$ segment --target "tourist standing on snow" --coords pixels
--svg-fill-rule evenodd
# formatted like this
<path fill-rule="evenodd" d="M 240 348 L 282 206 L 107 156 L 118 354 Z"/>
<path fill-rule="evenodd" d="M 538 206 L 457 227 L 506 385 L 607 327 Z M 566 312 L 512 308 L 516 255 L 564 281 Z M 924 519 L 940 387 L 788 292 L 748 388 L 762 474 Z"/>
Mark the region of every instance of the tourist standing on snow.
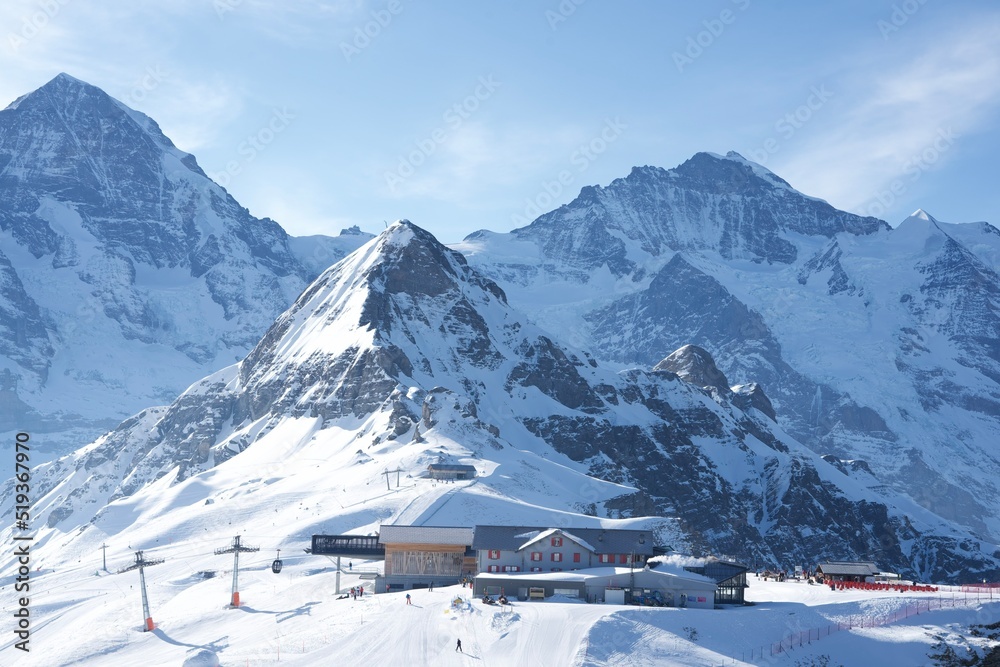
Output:
<path fill-rule="evenodd" d="M 407 593 L 405 597 L 406 603 L 408 605 L 412 604 L 411 601 L 411 597 L 409 593 Z"/>
<path fill-rule="evenodd" d="M 460 639 L 458 639 L 457 642 L 456 648 L 456 652 L 464 652 L 462 649 L 462 644 Z"/>

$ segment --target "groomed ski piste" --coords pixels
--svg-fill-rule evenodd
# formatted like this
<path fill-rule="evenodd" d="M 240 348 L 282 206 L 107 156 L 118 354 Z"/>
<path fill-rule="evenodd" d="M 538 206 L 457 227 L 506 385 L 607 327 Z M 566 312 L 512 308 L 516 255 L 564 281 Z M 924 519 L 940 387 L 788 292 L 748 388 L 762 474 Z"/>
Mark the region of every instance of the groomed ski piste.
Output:
<path fill-rule="evenodd" d="M 454 586 L 410 591 L 412 604 L 407 604 L 404 591 L 372 595 L 364 571 L 381 563 L 344 562 L 340 580 L 342 595 L 353 586 L 366 586 L 362 599 L 337 596 L 335 569 L 328 559 L 304 554 L 282 554 L 282 572 L 271 573 L 272 553 L 243 554 L 240 571 L 241 607 L 229 607 L 232 556 L 184 557 L 206 547 L 190 542 L 154 551 L 166 562 L 145 570 L 155 629 L 144 633 L 137 573 L 108 574 L 89 563 L 33 573 L 31 652 L 15 650 L 9 634 L 0 655 L 0 664 L 57 666 L 260 665 L 592 665 L 716 666 L 721 665 L 809 665 L 827 655 L 830 665 L 925 665 L 933 644 L 972 624 L 990 624 L 1000 619 L 1000 600 L 943 587 L 933 594 L 837 590 L 797 581 L 765 582 L 750 575 L 749 606 L 706 610 L 589 604 L 566 598 L 519 602 L 503 608 L 474 599 L 469 588 Z M 199 573 L 201 566 L 226 565 L 209 578 Z M 4 616 L 10 620 L 11 594 L 5 594 Z"/>

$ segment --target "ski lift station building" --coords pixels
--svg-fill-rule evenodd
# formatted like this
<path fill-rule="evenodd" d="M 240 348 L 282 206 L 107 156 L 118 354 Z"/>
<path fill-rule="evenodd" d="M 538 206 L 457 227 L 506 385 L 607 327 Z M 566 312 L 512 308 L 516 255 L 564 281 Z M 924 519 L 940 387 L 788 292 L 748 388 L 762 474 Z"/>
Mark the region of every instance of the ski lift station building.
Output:
<path fill-rule="evenodd" d="M 442 480 L 470 480 L 475 478 L 477 473 L 475 466 L 459 464 L 451 464 L 435 463 L 428 466 L 427 471 L 428 475 L 431 479 Z"/>
<path fill-rule="evenodd" d="M 710 578 L 682 570 L 672 571 L 645 568 L 609 567 L 598 567 L 572 571 L 527 573 L 480 573 L 474 579 L 474 594 L 478 596 L 503 594 L 523 600 L 534 598 L 546 598 L 559 595 L 599 603 L 624 604 L 639 600 L 641 596 L 655 596 L 666 606 L 713 609 L 715 604 L 716 583 Z"/>

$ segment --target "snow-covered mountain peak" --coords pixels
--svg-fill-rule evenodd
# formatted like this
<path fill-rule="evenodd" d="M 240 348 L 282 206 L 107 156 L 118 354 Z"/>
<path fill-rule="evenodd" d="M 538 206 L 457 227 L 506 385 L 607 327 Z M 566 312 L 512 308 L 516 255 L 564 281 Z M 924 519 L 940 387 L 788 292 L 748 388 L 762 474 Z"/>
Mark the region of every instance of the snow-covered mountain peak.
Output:
<path fill-rule="evenodd" d="M 947 223 L 943 223 L 922 209 L 917 209 L 916 211 L 901 222 L 894 230 L 904 230 L 907 234 L 924 233 L 929 230 L 937 230 L 943 232 L 941 225 Z"/>
<path fill-rule="evenodd" d="M 59 422 L 85 430 L 69 437 L 81 445 L 137 410 L 168 400 L 193 381 L 240 358 L 258 341 L 260 335 L 318 273 L 366 241 L 366 234 L 291 239 L 275 221 L 254 217 L 202 171 L 193 156 L 176 148 L 154 121 L 92 85 L 61 74 L 0 112 L 0 327 L 0 366 L 9 370 L 18 401 L 30 406 L 28 426 L 60 431 Z"/>
<path fill-rule="evenodd" d="M 921 208 L 920 207 L 909 216 L 911 218 L 916 218 L 928 221 L 937 222 L 936 218 Z"/>
<path fill-rule="evenodd" d="M 24 114 L 22 124 L 29 121 L 37 130 L 50 130 L 59 134 L 68 133 L 73 140 L 86 143 L 103 134 L 110 127 L 121 133 L 126 129 L 118 125 L 130 118 L 137 127 L 129 129 L 128 139 L 135 138 L 131 133 L 136 128 L 147 134 L 154 144 L 164 149 L 174 149 L 174 145 L 162 132 L 155 121 L 110 96 L 98 87 L 64 73 L 61 73 L 39 88 L 15 100 L 3 111 L 18 111 Z M 87 157 L 97 157 L 88 152 Z M 185 152 L 181 156 L 192 157 Z"/>
<path fill-rule="evenodd" d="M 734 151 L 730 151 L 724 156 L 710 152 L 699 152 L 673 170 L 680 175 L 718 187 L 722 184 L 727 184 L 735 193 L 763 186 L 775 188 L 779 191 L 787 191 L 804 197 L 784 180 L 760 164 L 751 161 Z"/>
<path fill-rule="evenodd" d="M 51 103 L 55 100 L 67 99 L 95 93 L 104 94 L 101 90 L 83 81 L 65 73 L 61 73 L 34 91 L 21 96 L 9 105 L 5 109 L 15 109 L 26 103 L 30 105 L 47 101 Z"/>
<path fill-rule="evenodd" d="M 507 299 L 498 286 L 471 270 L 462 255 L 442 245 L 430 233 L 405 219 L 394 223 L 361 248 L 325 271 L 274 325 L 244 364 L 243 375 L 254 374 L 261 363 L 271 368 L 280 358 L 295 364 L 306 363 L 317 354 L 339 355 L 384 346 L 406 350 L 405 374 L 411 375 L 414 363 L 441 351 L 441 334 L 447 332 L 464 339 L 469 351 L 480 355 L 466 360 L 478 364 L 496 355 L 483 314 L 496 313 L 502 319 Z"/>
<path fill-rule="evenodd" d="M 892 248 L 914 257 L 933 255 L 939 252 L 949 241 L 953 242 L 949 233 L 954 226 L 941 222 L 920 208 L 905 219 L 887 235 Z"/>

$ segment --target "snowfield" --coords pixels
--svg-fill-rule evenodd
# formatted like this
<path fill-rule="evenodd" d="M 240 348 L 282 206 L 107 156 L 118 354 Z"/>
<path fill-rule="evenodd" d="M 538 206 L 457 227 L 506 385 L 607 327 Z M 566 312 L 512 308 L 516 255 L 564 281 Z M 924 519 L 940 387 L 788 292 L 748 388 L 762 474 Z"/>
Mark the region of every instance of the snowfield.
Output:
<path fill-rule="evenodd" d="M 191 540 L 150 551 L 167 561 L 145 571 L 155 629 L 143 633 L 137 572 L 111 575 L 93 567 L 93 558 L 32 574 L 31 610 L 33 621 L 29 655 L 14 649 L 9 640 L 0 652 L 0 664 L 57 666 L 252 665 L 582 665 L 794 665 L 813 657 L 830 656 L 830 665 L 924 665 L 936 635 L 948 635 L 959 625 L 996 622 L 1000 616 L 1000 596 L 992 602 L 949 590 L 931 594 L 839 591 L 799 582 L 766 583 L 751 576 L 748 597 L 755 605 L 711 610 L 643 608 L 588 604 L 564 598 L 514 604 L 503 609 L 470 599 L 471 590 L 460 586 L 412 591 L 412 605 L 405 604 L 404 593 L 366 594 L 360 600 L 338 599 L 335 569 L 327 558 L 297 553 L 284 553 L 282 573 L 275 575 L 269 568 L 275 552 L 243 554 L 240 574 L 242 607 L 229 609 L 232 557 L 212 554 L 212 544 Z M 341 591 L 368 584 L 361 571 L 381 564 L 358 562 L 340 576 Z M 814 640 L 790 648 L 787 638 L 809 632 Z M 4 615 L 11 613 L 10 577 L 5 579 Z M 909 608 L 914 616 L 880 626 Z M 837 623 L 867 626 L 836 631 Z M 786 649 L 771 656 L 775 644 L 784 640 Z M 464 652 L 454 650 L 459 638 Z"/>

